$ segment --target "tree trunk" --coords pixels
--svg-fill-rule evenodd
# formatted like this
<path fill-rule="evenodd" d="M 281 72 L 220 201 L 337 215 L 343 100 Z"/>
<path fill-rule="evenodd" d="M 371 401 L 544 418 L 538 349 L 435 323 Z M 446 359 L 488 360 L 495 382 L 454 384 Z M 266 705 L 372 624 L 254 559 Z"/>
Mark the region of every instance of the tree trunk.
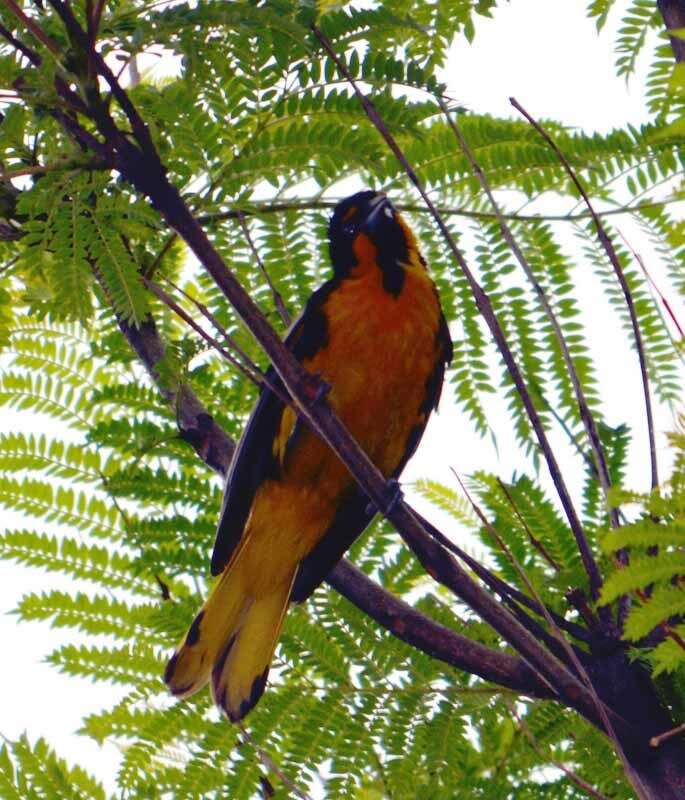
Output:
<path fill-rule="evenodd" d="M 626 775 L 635 788 L 637 797 L 647 800 L 683 800 L 685 796 L 685 735 L 679 735 L 665 741 L 658 747 L 650 746 L 650 739 L 672 729 L 675 725 L 657 692 L 648 672 L 637 662 L 630 663 L 622 647 L 613 653 L 596 656 L 585 667 L 599 696 L 605 704 L 625 720 L 624 727 L 615 729 L 616 736 L 621 745 L 627 762 Z"/>
<path fill-rule="evenodd" d="M 685 0 L 658 0 L 657 5 L 664 21 L 665 25 L 668 30 L 680 29 L 685 28 Z M 685 40 L 678 37 L 670 37 L 671 45 L 677 62 L 685 61 Z"/>
<path fill-rule="evenodd" d="M 640 755 L 628 757 L 633 774 L 627 774 L 639 797 L 650 800 L 683 800 L 685 796 L 685 746 L 681 739 L 674 738 L 665 742 L 658 748 L 646 747 Z"/>

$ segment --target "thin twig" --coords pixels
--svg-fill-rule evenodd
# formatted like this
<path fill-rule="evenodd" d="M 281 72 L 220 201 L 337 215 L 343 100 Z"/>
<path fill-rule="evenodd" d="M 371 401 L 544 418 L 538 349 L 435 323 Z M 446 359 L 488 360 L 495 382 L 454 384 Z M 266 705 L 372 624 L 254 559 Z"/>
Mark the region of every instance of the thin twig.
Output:
<path fill-rule="evenodd" d="M 588 672 L 582 664 L 576 652 L 563 635 L 549 614 L 545 614 L 546 620 L 550 628 L 551 632 L 563 648 L 581 680 L 586 686 L 593 699 L 597 711 L 602 721 L 604 732 L 611 741 L 627 775 L 631 776 L 631 782 L 640 796 L 640 800 L 650 800 L 649 796 L 640 779 L 627 758 L 623 747 L 616 734 L 614 726 L 609 717 L 610 708 L 599 698 Z M 493 526 L 489 522 L 482 511 L 471 497 L 460 477 L 456 475 L 464 493 L 481 520 L 483 521 L 530 591 L 545 611 L 546 607 L 524 568 Z"/>
<path fill-rule="evenodd" d="M 69 4 L 63 0 L 48 0 L 62 20 L 69 34 L 74 40 L 93 61 L 99 75 L 104 79 L 127 118 L 131 126 L 134 135 L 144 154 L 158 163 L 159 157 L 147 126 L 103 57 L 95 50 L 86 33 L 81 27 L 73 13 Z M 3 0 L 3 2 L 13 2 L 13 0 Z"/>
<path fill-rule="evenodd" d="M 535 599 L 529 597 L 494 574 L 452 541 L 421 515 L 415 512 L 417 518 L 429 535 L 464 562 L 490 589 L 504 598 L 509 598 L 516 603 L 524 606 L 538 615 L 544 616 L 545 612 Z M 581 626 L 567 620 L 549 609 L 546 609 L 547 613 L 551 614 L 558 626 L 577 639 L 589 644 L 594 638 L 593 634 Z"/>
<path fill-rule="evenodd" d="M 49 112 L 84 149 L 91 149 L 102 159 L 102 163 L 113 166 L 111 154 L 106 147 L 87 131 L 71 116 L 54 107 Z M 20 52 L 36 67 L 42 65 L 42 56 L 15 38 L 8 29 L 0 25 L 0 36 L 4 37 L 8 42 Z M 63 100 L 75 109 L 85 112 L 86 108 L 82 99 L 62 80 L 57 77 L 55 84 L 58 93 Z M 43 32 L 36 24 L 22 14 L 20 20 L 27 19 L 38 31 Z M 7 5 L 12 0 L 0 0 Z"/>
<path fill-rule="evenodd" d="M 27 16 L 21 7 L 13 0 L 0 0 L 15 17 L 23 23 L 24 27 L 30 31 L 36 39 L 42 43 L 51 53 L 59 59 L 62 55 L 60 48 L 42 29 L 31 17 Z"/>
<path fill-rule="evenodd" d="M 2 277 L 9 273 L 12 268 L 19 261 L 20 257 L 19 254 L 11 259 L 5 264 L 0 267 L 0 277 Z"/>
<path fill-rule="evenodd" d="M 685 723 L 684 723 L 662 734 L 655 736 L 650 739 L 650 746 L 656 748 L 669 739 L 680 734 L 685 733 Z"/>
<path fill-rule="evenodd" d="M 212 212 L 197 216 L 202 225 L 232 219 L 238 219 L 241 214 L 247 216 L 259 214 L 278 213 L 294 210 L 321 210 L 334 209 L 340 199 L 288 201 L 279 202 L 267 201 L 254 202 L 242 208 L 218 212 Z M 592 218 L 589 212 L 570 214 L 550 215 L 536 214 L 524 215 L 514 212 L 501 214 L 505 220 L 527 223 L 537 223 L 542 221 L 555 222 L 568 222 L 572 223 Z M 495 213 L 450 206 L 439 205 L 435 207 L 443 217 L 456 216 L 487 221 L 497 221 Z M 633 214 L 650 208 L 662 208 L 669 203 L 683 202 L 682 198 L 676 197 L 662 201 L 650 202 L 596 212 L 600 217 L 624 214 Z M 425 205 L 392 200 L 398 210 L 413 213 L 431 213 Z"/>
<path fill-rule="evenodd" d="M 256 364 L 238 344 L 219 322 L 215 315 L 210 312 L 206 305 L 199 301 L 188 292 L 173 282 L 169 277 L 164 277 L 165 282 L 196 307 L 201 314 L 206 318 L 237 356 L 241 359 L 248 369 L 250 369 L 259 374 L 263 373 Z"/>
<path fill-rule="evenodd" d="M 549 471 L 577 543 L 583 564 L 588 576 L 593 598 L 598 598 L 602 582 L 600 573 L 553 451 L 550 445 L 543 425 L 492 305 L 491 299 L 477 281 L 445 223 L 407 159 L 370 100 L 362 93 L 353 77 L 328 40 L 316 25 L 312 25 L 312 30 L 336 65 L 340 73 L 346 77 L 370 120 L 384 139 L 424 201 L 468 282 L 479 310 L 490 330 L 525 408 L 548 466 Z"/>
<path fill-rule="evenodd" d="M 167 237 L 161 248 L 150 265 L 145 267 L 142 272 L 142 276 L 147 279 L 152 279 L 156 271 L 167 253 L 178 239 L 178 234 L 174 231 Z"/>
<path fill-rule="evenodd" d="M 547 760 L 566 775 L 569 779 L 590 796 L 596 800 L 609 800 L 606 796 L 600 792 L 573 771 L 560 762 L 550 757 L 538 743 L 529 727 L 525 721 L 518 713 L 514 704 L 505 700 L 505 703 L 516 720 L 521 729 L 533 748 L 542 757 Z"/>
<path fill-rule="evenodd" d="M 281 295 L 272 281 L 253 241 L 243 213 L 238 212 L 238 220 L 248 245 L 271 291 L 273 301 L 276 308 L 283 323 L 287 326 L 291 324 L 291 319 Z"/>
<path fill-rule="evenodd" d="M 530 542 L 536 550 L 538 550 L 545 560 L 556 572 L 560 572 L 561 568 L 554 558 L 549 553 L 542 542 L 533 534 L 527 522 L 518 508 L 508 488 L 501 478 L 497 477 L 497 481 L 499 486 L 525 530 Z"/>
<path fill-rule="evenodd" d="M 487 178 L 467 142 L 453 115 L 443 100 L 439 98 L 438 103 L 463 153 L 470 164 L 494 211 L 502 236 L 520 265 L 533 288 L 554 332 L 573 388 L 580 416 L 596 463 L 599 481 L 606 499 L 611 488 L 611 482 L 605 453 L 593 414 L 589 405 L 564 334 L 556 314 L 542 286 L 537 279 L 530 264 L 518 244 L 511 229 L 504 218 Z M 612 527 L 616 528 L 620 525 L 617 510 L 611 507 L 609 514 Z"/>
<path fill-rule="evenodd" d="M 257 386 L 264 386 L 264 375 L 245 366 L 229 352 L 215 339 L 202 329 L 185 310 L 174 301 L 159 285 L 152 281 L 144 279 L 145 286 L 172 311 L 198 334 L 207 343 L 245 376 L 249 380 Z"/>
<path fill-rule="evenodd" d="M 624 234 L 619 231 L 619 233 L 624 242 L 641 268 L 644 275 L 650 285 L 665 308 L 674 325 L 677 329 L 681 339 L 685 337 L 685 333 L 676 316 L 668 300 L 663 294 L 647 269 L 643 259 L 639 253 L 634 249 Z"/>
<path fill-rule="evenodd" d="M 288 787 L 289 790 L 302 800 L 311 800 L 310 796 L 298 787 L 294 782 L 265 751 L 256 741 L 241 720 L 238 725 L 243 735 L 253 748 L 259 759 L 265 767 L 279 778 L 283 785 Z"/>
<path fill-rule="evenodd" d="M 0 181 L 8 181 L 18 177 L 41 174 L 51 170 L 46 165 L 42 165 L 38 165 L 26 166 L 22 168 L 14 170 L 4 170 L 0 168 Z M 65 168 L 62 164 L 60 168 Z M 53 165 L 52 170 L 56 169 Z"/>
<path fill-rule="evenodd" d="M 521 566 L 494 526 L 486 516 L 480 507 L 471 496 L 458 473 L 453 469 L 453 473 L 468 501 L 483 525 L 518 573 L 526 586 L 541 608 L 543 616 L 548 623 L 554 635 L 552 635 L 541 626 L 535 632 L 536 637 L 545 642 L 548 648 L 558 657 L 563 659 L 568 663 L 574 663 L 566 649 L 571 646 L 566 642 L 559 628 L 553 620 L 549 611 Z M 561 653 L 559 646 L 562 642 Z"/>
<path fill-rule="evenodd" d="M 40 65 L 40 57 L 32 50 L 15 37 L 4 25 L 0 25 L 0 35 L 4 38 L 30 62 L 35 66 Z"/>
<path fill-rule="evenodd" d="M 95 47 L 95 40 L 100 26 L 102 15 L 106 2 L 106 0 L 95 0 L 88 23 L 89 33 L 91 40 L 91 46 Z"/>
<path fill-rule="evenodd" d="M 638 319 L 631 291 L 612 241 L 594 208 L 587 193 L 572 167 L 556 143 L 543 127 L 515 100 L 512 96 L 510 102 L 528 121 L 547 143 L 555 153 L 583 199 L 595 226 L 598 238 L 614 270 L 622 290 L 629 313 L 639 360 L 643 389 L 649 441 L 651 472 L 651 489 L 656 489 L 659 484 L 654 426 L 646 358 Z"/>
<path fill-rule="evenodd" d="M 665 635 L 677 644 L 681 649 L 685 651 L 685 641 L 681 635 L 675 630 L 673 628 L 668 622 L 664 622 L 661 626 L 664 631 Z"/>
<path fill-rule="evenodd" d="M 111 166 L 98 159 L 93 159 L 89 162 L 75 163 L 67 161 L 49 164 L 26 166 L 20 169 L 12 170 L 0 171 L 0 181 L 7 181 L 18 177 L 34 175 L 41 175 L 57 171 L 65 171 L 77 169 L 92 171 L 107 169 Z"/>

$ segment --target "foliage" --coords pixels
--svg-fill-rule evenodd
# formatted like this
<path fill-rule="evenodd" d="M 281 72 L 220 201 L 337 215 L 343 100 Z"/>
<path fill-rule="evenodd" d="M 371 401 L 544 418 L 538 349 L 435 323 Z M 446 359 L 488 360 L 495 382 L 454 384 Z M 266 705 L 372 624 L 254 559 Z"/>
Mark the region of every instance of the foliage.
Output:
<path fill-rule="evenodd" d="M 179 704 L 168 697 L 161 679 L 165 658 L 193 617 L 208 580 L 208 557 L 222 485 L 179 435 L 173 397 L 188 385 L 232 438 L 238 437 L 255 396 L 255 387 L 185 326 L 147 290 L 143 276 L 151 276 L 198 320 L 199 309 L 168 282 L 173 281 L 204 307 L 250 359 L 263 363 L 259 349 L 208 277 L 171 238 L 163 218 L 117 175 L 80 150 L 46 109 L 55 102 L 54 76 L 80 76 L 78 63 L 59 63 L 47 53 L 36 71 L 6 45 L 0 47 L 1 90 L 16 93 L 0 121 L 0 160 L 6 173 L 18 173 L 0 196 L 2 213 L 17 234 L 0 243 L 0 403 L 5 410 L 32 411 L 52 423 L 50 434 L 0 433 L 0 504 L 25 520 L 0 535 L 0 558 L 69 578 L 71 588 L 24 594 L 15 611 L 19 622 L 43 621 L 65 630 L 65 641 L 46 660 L 65 674 L 125 686 L 124 700 L 84 719 L 81 734 L 122 745 L 116 796 L 247 799 L 291 790 L 264 764 L 266 755 L 297 785 L 332 798 L 581 798 L 585 792 L 555 766 L 561 762 L 611 798 L 629 798 L 631 792 L 607 739 L 557 704 L 532 701 L 462 673 L 396 640 L 326 586 L 289 614 L 267 693 L 248 721 L 249 736 L 220 720 L 205 693 Z M 501 201 L 537 281 L 552 301 L 607 455 L 616 504 L 640 502 L 640 518 L 613 533 L 594 471 L 587 465 L 581 414 L 550 320 L 505 243 L 476 178 L 434 100 L 445 92 L 437 72 L 455 35 L 473 41 L 480 17 L 497 14 L 495 0 L 457 0 L 430 4 L 405 0 L 366 8 L 320 2 L 319 22 L 437 200 L 486 289 L 548 430 L 560 431 L 580 449 L 583 526 L 608 578 L 602 600 L 610 604 L 629 591 L 634 601 L 625 632 L 637 657 L 649 664 L 676 722 L 685 720 L 685 671 L 683 618 L 685 434 L 673 434 L 677 458 L 669 486 L 648 496 L 629 495 L 625 480 L 630 432 L 601 402 L 603 386 L 576 277 L 591 268 L 614 324 L 632 334 L 622 292 L 559 161 L 524 121 L 461 113 L 463 134 Z M 285 329 L 243 229 L 243 221 L 271 279 L 292 314 L 327 274 L 326 224 L 342 180 L 352 176 L 410 207 L 406 178 L 336 69 L 307 30 L 315 4 L 283 1 L 155 4 L 118 0 L 105 6 L 100 37 L 113 65 L 163 50 L 174 67 L 169 75 L 149 75 L 130 90 L 173 180 L 231 268 L 281 333 Z M 533 590 L 551 609 L 579 623 L 565 598 L 569 587 L 588 589 L 572 532 L 538 471 L 539 451 L 521 400 L 484 329 L 471 290 L 424 212 L 407 210 L 439 289 L 454 340 L 455 358 L 449 377 L 459 409 L 482 436 L 492 435 L 493 397 L 499 394 L 522 451 L 521 470 L 505 480 L 479 472 L 466 482 L 489 525 L 451 488 L 424 481 L 416 489 L 472 536 L 486 564 L 525 594 Z M 592 197 L 637 219 L 666 259 L 674 285 L 682 292 L 685 243 L 675 201 L 685 156 L 681 129 L 682 100 L 665 42 L 654 43 L 655 4 L 637 0 L 629 5 L 618 36 L 617 72 L 630 77 L 638 55 L 654 45 L 649 83 L 650 124 L 597 134 L 545 123 Z M 357 566 L 434 619 L 479 643 L 501 646 L 494 632 L 433 583 L 387 525 L 378 522 L 350 553 Z M 43 741 L 23 738 L 0 749 L 0 797 L 106 797 L 105 790 L 81 769 L 66 766 Z M 662 403 L 681 400 L 682 358 L 642 272 L 622 249 L 620 255 L 635 302 L 652 388 Z M 159 370 L 169 405 L 119 335 L 119 322 L 137 326 L 152 314 L 168 348 Z M 71 46 L 53 12 L 26 2 L 26 11 L 64 48 Z M 571 218 L 546 219 L 534 213 L 551 194 L 565 202 Z M 587 10 L 601 28 L 615 4 L 594 0 Z M 24 41 L 26 34 L 4 5 L 1 23 Z M 612 554 L 629 547 L 630 565 L 614 570 Z M 571 225 L 581 247 L 568 245 Z"/>
<path fill-rule="evenodd" d="M 627 494 L 618 500 L 629 504 L 639 503 L 640 512 L 635 522 L 605 536 L 602 545 L 606 552 L 614 553 L 624 548 L 630 548 L 631 556 L 630 563 L 612 574 L 603 589 L 603 599 L 609 603 L 628 591 L 634 598 L 634 603 L 627 620 L 625 630 L 626 638 L 635 643 L 636 655 L 646 659 L 653 665 L 654 674 L 668 673 L 668 677 L 662 677 L 663 685 L 670 685 L 674 699 L 685 676 L 685 651 L 681 644 L 685 626 L 679 623 L 685 612 L 685 593 L 682 586 L 683 565 L 685 561 L 685 536 L 683 468 L 685 464 L 685 436 L 681 430 L 669 437 L 677 457 L 673 477 L 666 491 L 655 491 L 648 495 Z M 654 630 L 659 632 L 657 647 L 647 638 Z"/>

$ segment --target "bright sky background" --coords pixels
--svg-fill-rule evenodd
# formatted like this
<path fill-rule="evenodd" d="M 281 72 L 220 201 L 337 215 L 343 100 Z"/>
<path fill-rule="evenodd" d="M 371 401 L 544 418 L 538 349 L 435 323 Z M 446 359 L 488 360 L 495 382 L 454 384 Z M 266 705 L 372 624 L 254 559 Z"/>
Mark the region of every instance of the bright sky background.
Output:
<path fill-rule="evenodd" d="M 593 24 L 584 17 L 585 3 L 550 0 L 516 0 L 496 12 L 494 21 L 478 20 L 475 44 L 459 39 L 452 50 L 447 73 L 449 92 L 470 110 L 501 115 L 513 114 L 507 98 L 512 94 L 534 115 L 603 132 L 628 120 L 637 125 L 646 119 L 639 80 L 628 86 L 614 75 L 612 46 L 614 38 L 611 24 L 598 38 Z M 70 762 L 77 761 L 112 788 L 119 752 L 112 744 L 101 749 L 88 739 L 73 735 L 85 715 L 113 704 L 123 691 L 63 676 L 41 661 L 54 647 L 65 642 L 65 633 L 35 623 L 18 625 L 15 617 L 7 615 L 24 592 L 66 587 L 53 577 L 0 562 L 0 641 L 4 642 L 0 688 L 0 734 L 13 739 L 27 729 L 32 739 L 42 734 Z M 463 474 L 482 467 L 508 477 L 520 461 L 510 441 L 506 415 L 499 414 L 499 456 L 489 441 L 474 437 L 454 406 L 444 401 L 442 413 L 432 421 L 419 453 L 405 472 L 405 481 L 428 476 L 454 486 L 451 466 Z M 627 350 L 625 335 L 617 329 L 589 276 L 586 287 L 591 308 L 594 338 L 604 343 L 597 355 L 598 369 L 605 385 L 609 423 L 628 421 L 639 427 L 642 418 L 641 391 L 636 358 Z M 43 423 L 32 416 L 11 414 L 2 409 L 6 429 L 38 430 Z M 633 477 L 634 489 L 648 488 L 647 442 L 638 435 L 634 446 L 646 456 Z M 669 409 L 657 409 L 657 429 L 662 433 L 674 427 Z M 12 528 L 24 526 L 23 520 L 7 514 L 2 524 Z M 660 268 L 642 251 L 658 280 Z M 643 246 L 638 237 L 633 239 L 639 250 Z M 682 304 L 675 303 L 682 318 Z"/>

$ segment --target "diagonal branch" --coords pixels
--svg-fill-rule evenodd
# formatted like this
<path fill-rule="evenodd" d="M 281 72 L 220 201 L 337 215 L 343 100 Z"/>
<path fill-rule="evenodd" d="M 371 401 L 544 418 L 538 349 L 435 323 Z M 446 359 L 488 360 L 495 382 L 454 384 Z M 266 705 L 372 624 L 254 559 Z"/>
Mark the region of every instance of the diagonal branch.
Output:
<path fill-rule="evenodd" d="M 574 783 L 589 796 L 597 800 L 609 800 L 606 796 L 597 790 L 575 772 L 567 767 L 566 765 L 550 756 L 538 742 L 524 719 L 518 712 L 514 704 L 505 701 L 512 715 L 516 720 L 520 728 L 535 751 L 546 761 L 552 764 L 561 771 Z"/>
<path fill-rule="evenodd" d="M 235 449 L 235 444 L 219 425 L 215 423 L 211 415 L 191 389 L 183 384 L 173 388 L 161 380 L 157 365 L 162 359 L 166 349 L 152 317 L 148 317 L 139 327 L 133 326 L 118 315 L 117 321 L 121 331 L 167 402 L 174 408 L 181 437 L 191 445 L 203 461 L 221 474 L 225 474 Z M 90 261 L 91 269 L 106 298 L 110 300 L 107 287 L 96 264 Z"/>
<path fill-rule="evenodd" d="M 459 634 L 429 618 L 370 579 L 347 559 L 343 559 L 328 576 L 327 581 L 331 586 L 401 640 L 439 660 L 499 685 L 521 692 L 533 694 L 537 697 L 555 697 L 522 659 L 494 650 Z"/>
<path fill-rule="evenodd" d="M 629 313 L 639 360 L 643 389 L 649 441 L 651 472 L 651 486 L 653 490 L 659 485 L 653 415 L 651 401 L 646 357 L 633 297 L 612 241 L 594 208 L 579 178 L 554 140 L 544 128 L 512 97 L 510 102 L 528 121 L 554 151 L 582 198 L 591 216 L 600 242 L 606 253 L 621 286 Z"/>
<path fill-rule="evenodd" d="M 457 124 L 444 101 L 439 98 L 438 103 L 457 141 L 486 195 L 496 216 L 502 236 L 522 268 L 529 282 L 532 286 L 554 331 L 575 395 L 580 417 L 584 427 L 594 458 L 600 483 L 606 499 L 612 485 L 606 458 L 595 420 L 587 400 L 566 339 L 556 314 L 542 286 L 537 279 L 528 261 L 518 244 L 511 229 L 504 218 L 489 182 Z M 609 516 L 612 527 L 616 528 L 620 526 L 617 508 L 610 508 Z"/>
<path fill-rule="evenodd" d="M 25 45 L 12 34 L 12 32 L 3 25 L 0 25 L 0 35 L 29 61 L 33 66 L 38 66 L 41 62 L 40 57 L 35 52 Z"/>
<path fill-rule="evenodd" d="M 55 57 L 59 58 L 62 54 L 59 47 L 42 29 L 32 18 L 25 14 L 22 8 L 13 0 L 2 0 L 3 5 L 23 24 L 25 28 L 31 32 L 35 39 L 45 46 Z"/>
<path fill-rule="evenodd" d="M 206 332 L 172 297 L 153 281 L 144 279 L 145 286 L 175 314 L 202 338 L 210 347 L 216 351 L 245 377 L 259 387 L 265 385 L 264 376 L 254 364 L 244 364 L 230 352 L 223 347 L 217 340 Z M 277 387 L 270 386 L 273 392 Z"/>

